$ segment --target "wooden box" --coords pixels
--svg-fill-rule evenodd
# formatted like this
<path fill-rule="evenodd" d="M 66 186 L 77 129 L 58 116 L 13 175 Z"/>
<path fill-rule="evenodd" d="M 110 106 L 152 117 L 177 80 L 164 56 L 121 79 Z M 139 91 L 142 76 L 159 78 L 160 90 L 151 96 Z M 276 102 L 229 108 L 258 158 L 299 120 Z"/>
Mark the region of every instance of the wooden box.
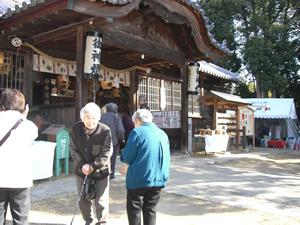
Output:
<path fill-rule="evenodd" d="M 215 134 L 216 132 L 216 135 L 225 135 L 225 130 L 216 130 Z"/>
<path fill-rule="evenodd" d="M 206 134 L 206 130 L 204 129 L 198 129 L 200 133 L 200 135 L 205 135 Z"/>
<path fill-rule="evenodd" d="M 206 130 L 205 134 L 206 132 L 206 135 L 214 135 L 215 134 L 215 130 Z"/>

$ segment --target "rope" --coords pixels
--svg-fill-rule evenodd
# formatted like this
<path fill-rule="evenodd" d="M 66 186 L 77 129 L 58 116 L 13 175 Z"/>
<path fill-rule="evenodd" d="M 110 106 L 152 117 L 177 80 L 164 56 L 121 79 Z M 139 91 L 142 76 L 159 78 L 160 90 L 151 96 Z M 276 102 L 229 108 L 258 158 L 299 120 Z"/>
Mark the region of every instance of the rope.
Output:
<path fill-rule="evenodd" d="M 61 60 L 48 55 L 35 47 L 27 42 L 25 42 L 21 44 L 24 46 L 26 46 L 32 48 L 35 52 L 44 57 L 54 62 L 63 64 L 72 65 L 76 65 L 76 61 L 73 61 Z M 140 70 L 146 71 L 146 73 L 150 73 L 151 72 L 151 68 L 146 68 L 139 66 L 135 66 L 125 69 L 121 70 L 117 70 L 109 68 L 101 64 L 100 63 L 100 68 L 107 71 L 115 73 L 122 73 L 129 72 L 133 70 L 139 69 Z"/>
<path fill-rule="evenodd" d="M 48 55 L 45 53 L 41 51 L 32 45 L 27 42 L 26 42 L 21 45 L 27 46 L 31 48 L 37 53 L 46 58 L 53 61 L 53 62 L 65 64 L 70 65 L 76 65 L 76 61 L 73 61 L 61 60 Z"/>

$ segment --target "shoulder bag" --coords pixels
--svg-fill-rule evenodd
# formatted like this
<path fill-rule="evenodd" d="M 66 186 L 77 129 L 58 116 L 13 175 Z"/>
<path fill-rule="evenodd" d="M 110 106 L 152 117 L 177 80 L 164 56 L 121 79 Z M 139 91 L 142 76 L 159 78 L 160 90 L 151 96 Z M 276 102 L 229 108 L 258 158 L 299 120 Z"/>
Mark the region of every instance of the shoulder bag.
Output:
<path fill-rule="evenodd" d="M 22 118 L 18 120 L 15 124 L 7 133 L 2 139 L 0 142 L 0 146 L 2 146 L 5 141 L 7 140 L 10 135 L 12 130 L 16 129 L 23 120 Z"/>

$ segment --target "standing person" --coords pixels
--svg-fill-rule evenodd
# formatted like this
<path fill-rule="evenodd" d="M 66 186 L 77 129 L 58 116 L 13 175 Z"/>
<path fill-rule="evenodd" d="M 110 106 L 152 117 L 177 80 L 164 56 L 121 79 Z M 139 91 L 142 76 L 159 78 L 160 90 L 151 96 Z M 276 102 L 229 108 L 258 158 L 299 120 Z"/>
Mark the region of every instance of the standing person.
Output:
<path fill-rule="evenodd" d="M 147 104 L 146 102 L 146 98 L 144 96 L 140 96 L 139 99 L 140 110 L 141 109 L 145 109 L 150 110 L 150 109 Z"/>
<path fill-rule="evenodd" d="M 116 115 L 118 110 L 118 106 L 114 103 L 109 103 L 106 108 L 107 108 L 107 112 L 101 116 L 101 118 L 100 122 L 107 125 L 111 130 L 112 137 L 113 143 L 113 154 L 111 158 L 111 170 L 112 172 L 110 176 L 110 179 L 114 179 L 116 159 L 117 158 L 118 150 L 117 146 L 119 142 L 123 142 L 124 138 L 125 131 L 120 117 Z"/>
<path fill-rule="evenodd" d="M 275 122 L 275 126 L 274 131 L 275 129 L 274 136 L 275 141 L 276 140 L 281 139 L 281 133 L 282 129 L 278 122 Z"/>
<path fill-rule="evenodd" d="M 94 103 L 88 103 L 81 109 L 80 114 L 81 121 L 74 123 L 70 130 L 70 153 L 76 166 L 76 187 L 79 195 L 86 175 L 91 175 L 95 183 L 96 195 L 94 202 L 96 211 L 95 212 L 97 220 L 96 225 L 107 224 L 109 209 L 109 181 L 108 177 L 110 173 L 110 159 L 113 151 L 111 130 L 107 126 L 99 122 L 101 116 L 100 113 L 100 108 Z M 81 213 L 86 225 L 92 224 L 93 218 L 91 214 L 92 208 L 92 201 L 84 199 L 83 195 L 79 202 L 79 206 Z"/>
<path fill-rule="evenodd" d="M 153 117 L 150 111 L 145 109 L 138 109 L 132 117 L 135 127 L 130 134 L 125 148 L 122 153 L 120 160 L 130 165 L 126 176 L 127 202 L 127 213 L 129 225 L 137 225 L 141 224 L 141 210 L 143 214 L 143 225 L 156 225 L 156 206 L 160 198 L 161 189 L 164 188 L 169 177 L 170 151 L 169 140 L 167 134 L 156 126 L 152 121 Z"/>
<path fill-rule="evenodd" d="M 265 119 L 263 122 L 262 134 L 263 132 L 264 138 L 264 147 L 268 147 L 268 140 L 269 136 L 270 128 L 267 122 L 266 121 Z"/>
<path fill-rule="evenodd" d="M 30 148 L 31 142 L 37 138 L 38 134 L 38 128 L 34 123 L 26 119 L 29 108 L 27 104 L 25 107 L 25 100 L 24 96 L 20 91 L 13 89 L 5 89 L 2 94 L 0 104 L 1 105 L 0 120 L 1 127 L 0 132 L 0 139 L 3 143 L 0 147 L 0 176 L 1 180 L 0 185 L 0 224 L 5 224 L 8 204 L 10 205 L 10 209 L 14 225 L 29 225 L 30 198 L 30 188 L 32 185 L 32 169 Z M 18 126 L 10 132 L 10 134 L 6 140 L 3 138 L 13 126 L 17 124 L 17 120 L 19 122 Z"/>
<path fill-rule="evenodd" d="M 127 113 L 120 113 L 119 116 L 121 117 L 123 126 L 125 130 L 125 143 L 127 142 L 130 132 L 135 128 L 134 124 L 132 120 Z"/>

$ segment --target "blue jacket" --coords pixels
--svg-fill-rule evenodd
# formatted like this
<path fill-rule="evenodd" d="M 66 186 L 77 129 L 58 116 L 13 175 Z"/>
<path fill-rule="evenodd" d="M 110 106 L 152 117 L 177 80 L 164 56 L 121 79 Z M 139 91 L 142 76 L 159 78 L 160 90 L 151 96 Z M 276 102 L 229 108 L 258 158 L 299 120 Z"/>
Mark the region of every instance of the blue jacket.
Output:
<path fill-rule="evenodd" d="M 120 160 L 125 163 L 129 164 L 126 179 L 126 189 L 135 189 L 143 187 L 157 187 L 161 186 L 165 187 L 167 181 L 169 177 L 170 153 L 169 139 L 165 132 L 158 128 L 153 122 L 148 122 L 132 130 L 130 134 L 125 148 L 122 153 Z"/>

